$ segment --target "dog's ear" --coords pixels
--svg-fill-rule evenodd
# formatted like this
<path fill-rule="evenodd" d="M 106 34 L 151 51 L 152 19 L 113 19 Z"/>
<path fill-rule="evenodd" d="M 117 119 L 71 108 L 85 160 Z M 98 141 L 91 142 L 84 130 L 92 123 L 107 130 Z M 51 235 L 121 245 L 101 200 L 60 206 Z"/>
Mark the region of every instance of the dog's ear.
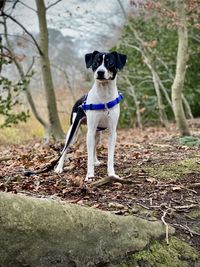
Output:
<path fill-rule="evenodd" d="M 99 53 L 98 51 L 93 51 L 95 52 L 91 53 L 85 55 L 85 59 L 86 67 L 89 68 L 91 67 L 94 59 L 95 55 Z"/>
<path fill-rule="evenodd" d="M 123 54 L 118 53 L 118 52 L 115 51 L 110 53 L 113 54 L 115 58 L 116 62 L 116 68 L 120 70 L 123 68 L 126 63 L 127 56 Z"/>

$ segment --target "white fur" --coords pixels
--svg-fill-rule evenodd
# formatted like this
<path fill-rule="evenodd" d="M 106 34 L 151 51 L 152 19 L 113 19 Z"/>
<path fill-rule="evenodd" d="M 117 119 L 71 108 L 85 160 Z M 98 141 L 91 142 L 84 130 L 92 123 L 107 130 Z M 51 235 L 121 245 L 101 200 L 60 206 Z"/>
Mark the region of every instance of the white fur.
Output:
<path fill-rule="evenodd" d="M 116 139 L 116 131 L 120 110 L 119 104 L 108 110 L 109 111 L 99 110 L 101 111 L 93 110 L 89 110 L 86 112 L 88 129 L 87 136 L 87 147 L 88 155 L 87 174 L 85 179 L 86 181 L 90 178 L 94 177 L 95 155 L 95 136 L 97 127 L 104 127 L 108 128 L 109 132 L 108 149 L 108 157 L 107 172 L 109 176 L 116 176 L 114 169 L 114 151 Z M 106 80 L 100 81 L 96 79 L 94 84 L 91 90 L 89 91 L 86 103 L 91 104 L 106 103 L 118 97 L 118 91 L 116 85 L 116 80 Z"/>
<path fill-rule="evenodd" d="M 114 167 L 114 153 L 116 138 L 116 130 L 119 116 L 120 112 L 120 106 L 117 104 L 112 108 L 108 110 L 90 110 L 86 111 L 87 123 L 88 130 L 87 133 L 87 149 L 88 155 L 87 170 L 87 174 L 85 180 L 86 181 L 90 178 L 94 177 L 94 166 L 98 166 L 100 163 L 97 158 L 96 153 L 96 147 L 99 141 L 100 137 L 100 132 L 97 132 L 97 127 L 107 128 L 109 130 L 108 151 L 107 172 L 108 176 L 112 176 L 119 177 L 115 174 Z M 92 88 L 89 92 L 87 97 L 86 104 L 93 104 L 106 103 L 115 99 L 118 97 L 118 92 L 116 84 L 116 78 L 113 80 L 111 80 L 112 74 L 105 68 L 104 63 L 104 54 L 102 63 L 94 73 L 95 82 Z M 60 159 L 57 168 L 56 166 L 55 172 L 60 173 L 63 171 L 64 160 L 67 150 L 63 150 L 63 154 Z M 97 77 L 98 77 L 97 72 L 99 71 L 104 71 L 104 76 L 105 80 L 98 80 Z M 69 134 L 71 130 L 70 126 L 66 139 L 66 145 L 68 140 Z"/>

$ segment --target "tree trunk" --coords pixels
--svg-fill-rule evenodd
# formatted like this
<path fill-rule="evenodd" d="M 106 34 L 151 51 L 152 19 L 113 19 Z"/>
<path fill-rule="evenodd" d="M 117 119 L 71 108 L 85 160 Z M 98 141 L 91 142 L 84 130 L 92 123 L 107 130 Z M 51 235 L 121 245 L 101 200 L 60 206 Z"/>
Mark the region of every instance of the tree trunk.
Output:
<path fill-rule="evenodd" d="M 174 80 L 172 87 L 172 101 L 174 113 L 175 115 L 175 119 L 180 132 L 181 136 L 188 135 L 190 135 L 190 133 L 185 115 L 183 107 L 182 98 L 182 93 L 184 84 L 186 69 L 186 65 L 188 58 L 188 42 L 187 21 L 185 12 L 184 1 L 182 0 L 176 0 L 176 11 L 179 25 L 178 26 L 178 48 L 177 55 L 176 72 Z"/>
<path fill-rule="evenodd" d="M 165 227 L 160 221 L 149 221 L 133 216 L 121 216 L 113 215 L 109 212 L 100 211 L 94 208 L 88 208 L 73 204 L 68 204 L 48 199 L 40 199 L 7 193 L 0 193 L 0 266 L 19 267 L 23 266 L 36 267 L 48 266 L 49 267 L 83 267 L 96 266 L 101 263 L 105 267 L 105 263 L 115 261 L 124 257 L 129 253 L 138 251 L 143 249 L 149 244 L 152 239 L 157 239 L 161 237 L 165 234 Z M 169 230 L 172 234 L 175 230 L 170 227 Z"/>
<path fill-rule="evenodd" d="M 187 119 L 193 119 L 194 118 L 192 112 L 191 108 L 185 96 L 182 94 L 183 108 L 184 106 L 185 115 Z"/>
<path fill-rule="evenodd" d="M 50 129 L 52 136 L 56 139 L 60 139 L 64 138 L 64 134 L 62 130 L 59 118 L 57 109 L 56 100 L 53 83 L 51 71 L 48 50 L 48 32 L 46 18 L 46 8 L 44 2 L 44 0 L 36 0 L 37 11 L 39 24 L 40 34 L 40 46 L 42 53 L 40 56 L 41 58 L 41 62 L 43 79 L 46 95 L 47 103 L 48 115 L 49 119 Z"/>

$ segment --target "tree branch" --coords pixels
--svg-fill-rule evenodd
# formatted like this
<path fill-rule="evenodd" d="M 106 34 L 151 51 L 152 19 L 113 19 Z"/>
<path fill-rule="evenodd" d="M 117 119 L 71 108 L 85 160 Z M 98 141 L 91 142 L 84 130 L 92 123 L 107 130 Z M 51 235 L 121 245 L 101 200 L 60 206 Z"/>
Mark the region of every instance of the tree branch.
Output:
<path fill-rule="evenodd" d="M 29 9 L 35 12 L 38 12 L 36 10 L 28 5 L 21 1 L 18 2 L 23 5 Z"/>
<path fill-rule="evenodd" d="M 53 3 L 46 7 L 46 10 L 57 4 L 63 0 L 57 0 L 57 1 Z"/>
<path fill-rule="evenodd" d="M 6 14 L 3 10 L 1 13 L 1 17 L 2 16 L 9 18 L 22 28 L 32 39 L 39 52 L 40 55 L 44 55 L 43 54 L 42 50 L 41 50 L 39 45 L 34 37 L 22 24 L 10 15 Z"/>
<path fill-rule="evenodd" d="M 33 60 L 26 73 L 25 73 L 21 64 L 19 63 L 14 55 L 14 52 L 12 47 L 9 41 L 7 33 L 7 26 L 5 16 L 4 19 L 4 31 L 5 39 L 7 43 L 8 49 L 7 49 L 12 57 L 12 58 L 17 69 L 20 75 L 21 79 L 24 79 L 26 76 L 30 71 L 34 63 L 34 58 L 33 56 Z M 46 123 L 40 115 L 37 110 L 32 96 L 30 90 L 29 85 L 25 91 L 27 99 L 33 113 L 33 114 L 35 117 L 41 124 L 44 128 L 45 132 L 45 139 L 49 140 L 49 127 L 48 123 Z"/>
<path fill-rule="evenodd" d="M 19 1 L 20 0 L 16 0 L 12 7 L 12 9 L 15 9 L 16 6 Z"/>

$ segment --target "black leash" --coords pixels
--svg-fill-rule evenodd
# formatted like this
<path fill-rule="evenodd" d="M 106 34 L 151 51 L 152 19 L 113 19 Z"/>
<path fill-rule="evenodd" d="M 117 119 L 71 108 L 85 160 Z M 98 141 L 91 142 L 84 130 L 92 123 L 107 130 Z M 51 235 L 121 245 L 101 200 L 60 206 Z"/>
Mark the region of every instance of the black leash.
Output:
<path fill-rule="evenodd" d="M 74 135 L 77 131 L 80 125 L 82 120 L 86 117 L 85 113 L 82 108 L 81 105 L 78 109 L 77 114 L 72 126 L 68 140 L 63 149 L 62 152 L 59 157 L 55 159 L 50 163 L 43 168 L 38 170 L 28 170 L 28 169 L 23 170 L 23 175 L 28 176 L 38 174 L 45 173 L 49 171 L 53 170 L 53 169 L 56 165 L 62 156 L 65 151 L 67 150 L 74 136 Z"/>

